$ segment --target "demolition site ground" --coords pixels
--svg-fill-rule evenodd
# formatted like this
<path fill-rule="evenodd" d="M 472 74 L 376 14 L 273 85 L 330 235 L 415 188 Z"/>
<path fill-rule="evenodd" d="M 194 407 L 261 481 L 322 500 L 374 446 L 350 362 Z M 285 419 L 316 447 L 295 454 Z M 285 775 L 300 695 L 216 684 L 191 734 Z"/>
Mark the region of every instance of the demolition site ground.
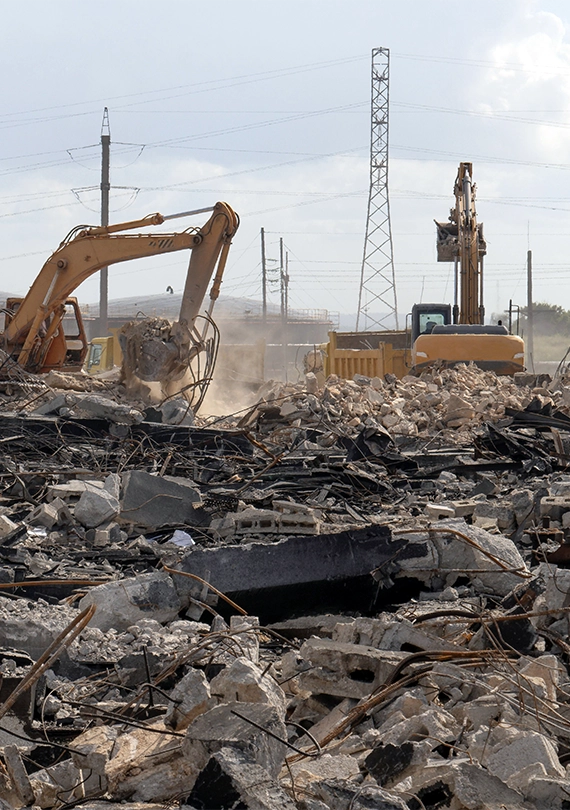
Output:
<path fill-rule="evenodd" d="M 194 417 L 182 399 L 151 408 L 128 399 L 122 386 L 79 375 L 17 376 L 0 390 L 0 810 L 68 808 L 146 810 L 177 806 L 195 810 L 479 810 L 497 808 L 570 808 L 570 385 L 564 376 L 543 380 L 503 377 L 466 365 L 404 378 L 319 379 L 310 373 L 298 384 L 267 382 L 246 409 L 226 417 Z"/>

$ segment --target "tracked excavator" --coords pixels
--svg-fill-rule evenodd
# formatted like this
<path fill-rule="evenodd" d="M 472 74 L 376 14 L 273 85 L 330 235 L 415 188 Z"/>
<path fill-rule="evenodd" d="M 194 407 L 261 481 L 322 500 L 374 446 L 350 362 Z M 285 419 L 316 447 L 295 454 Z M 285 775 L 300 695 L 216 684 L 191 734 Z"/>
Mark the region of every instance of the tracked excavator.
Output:
<path fill-rule="evenodd" d="M 4 332 L 0 336 L 0 345 L 6 354 L 0 364 L 0 375 L 9 376 L 15 367 L 34 373 L 42 373 L 55 369 L 77 371 L 82 368 L 88 347 L 77 299 L 70 296 L 80 284 L 100 269 L 121 262 L 188 249 L 191 253 L 179 316 L 175 323 L 159 318 L 137 320 L 121 328 L 119 338 L 123 354 L 123 375 L 128 385 L 134 387 L 139 382 L 157 384 L 163 397 L 179 389 L 195 407 L 196 391 L 201 401 L 212 374 L 217 348 L 216 331 L 211 318 L 213 306 L 218 296 L 231 242 L 239 224 L 239 218 L 227 203 L 219 202 L 213 207 L 166 216 L 156 213 L 142 219 L 103 227 L 78 227 L 72 230 L 44 265 L 24 298 L 9 298 L 6 303 Z M 132 233 L 179 217 L 208 212 L 212 214 L 204 225 L 170 233 Z M 208 311 L 201 317 L 200 311 L 213 275 Z M 203 328 L 198 328 L 198 318 L 203 318 Z M 209 326 L 214 336 L 207 338 Z"/>
<path fill-rule="evenodd" d="M 475 204 L 476 187 L 472 180 L 472 163 L 462 162 L 459 167 L 454 189 L 455 205 L 447 222 L 436 222 L 437 234 L 437 259 L 441 262 L 455 262 L 455 302 L 452 310 L 451 304 L 415 304 L 412 310 L 412 373 L 418 373 L 434 365 L 449 366 L 462 362 L 473 362 L 481 368 L 494 371 L 500 375 L 511 375 L 524 369 L 524 343 L 520 337 L 510 334 L 504 325 L 485 325 L 483 301 L 483 259 L 486 249 L 482 223 L 478 223 Z"/>

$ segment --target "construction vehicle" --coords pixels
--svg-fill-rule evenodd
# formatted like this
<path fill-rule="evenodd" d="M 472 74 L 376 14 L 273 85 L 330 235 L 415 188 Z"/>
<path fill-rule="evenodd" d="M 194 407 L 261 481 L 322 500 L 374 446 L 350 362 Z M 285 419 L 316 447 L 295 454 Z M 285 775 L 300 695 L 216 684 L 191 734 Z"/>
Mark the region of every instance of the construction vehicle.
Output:
<path fill-rule="evenodd" d="M 501 375 L 511 375 L 524 369 L 524 344 L 521 338 L 510 334 L 503 324 L 484 325 L 483 288 L 483 258 L 486 253 L 486 243 L 483 236 L 483 225 L 477 223 L 475 203 L 476 187 L 472 180 L 472 163 L 461 162 L 454 187 L 455 201 L 448 222 L 436 222 L 437 234 L 437 259 L 442 262 L 455 262 L 455 299 L 453 308 L 448 304 L 415 304 L 412 310 L 412 372 L 417 373 L 436 364 L 446 366 L 462 362 L 473 362 L 483 369 L 492 370 Z"/>
<path fill-rule="evenodd" d="M 87 356 L 83 368 L 88 373 L 93 375 L 103 371 L 110 370 L 122 364 L 122 354 L 118 334 L 119 329 L 111 328 L 108 336 L 92 338 L 88 346 Z"/>
<path fill-rule="evenodd" d="M 325 377 L 333 373 L 343 379 L 353 379 L 355 374 L 371 377 L 382 377 L 389 373 L 401 378 L 410 372 L 409 334 L 402 330 L 392 331 L 364 332 L 329 332 L 329 342 L 318 347 L 322 355 L 321 370 Z M 315 365 L 314 353 L 308 354 L 307 370 L 316 371 L 309 366 Z"/>
<path fill-rule="evenodd" d="M 54 369 L 73 371 L 80 370 L 85 360 L 88 346 L 77 300 L 69 296 L 84 281 L 100 269 L 116 263 L 183 250 L 191 250 L 191 256 L 178 320 L 173 324 L 163 319 L 144 319 L 122 329 L 119 338 L 123 355 L 123 373 L 128 384 L 143 382 L 158 382 L 163 393 L 168 394 L 174 384 L 188 376 L 194 360 L 200 361 L 198 371 L 191 372 L 185 393 L 189 400 L 198 389 L 202 399 L 213 369 L 217 345 L 216 337 L 206 338 L 214 303 L 218 296 L 231 241 L 239 225 L 239 218 L 227 203 L 219 202 L 213 207 L 166 216 L 157 213 L 138 220 L 108 226 L 94 227 L 77 226 L 45 263 L 25 297 L 8 299 L 5 311 L 5 324 L 0 343 L 12 364 L 4 362 L 1 369 L 6 373 L 13 363 L 28 372 L 41 373 Z M 163 233 L 125 233 L 162 224 L 167 220 L 207 212 L 213 212 L 203 227 L 191 227 L 181 232 Z M 214 274 L 208 310 L 204 315 L 205 325 L 200 333 L 196 323 L 211 279 Z"/>

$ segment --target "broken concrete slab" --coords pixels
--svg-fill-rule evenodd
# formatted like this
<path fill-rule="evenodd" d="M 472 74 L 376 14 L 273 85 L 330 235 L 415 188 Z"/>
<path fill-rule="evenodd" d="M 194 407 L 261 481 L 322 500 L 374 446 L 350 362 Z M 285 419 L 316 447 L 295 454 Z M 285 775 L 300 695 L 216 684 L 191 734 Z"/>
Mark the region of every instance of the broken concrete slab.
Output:
<path fill-rule="evenodd" d="M 119 476 L 109 476 L 104 483 L 103 488 L 93 487 L 88 484 L 75 507 L 74 512 L 75 517 L 85 528 L 95 528 L 106 522 L 110 521 L 118 515 L 120 507 L 117 495 L 117 484 L 115 480 Z"/>
<path fill-rule="evenodd" d="M 264 674 L 262 669 L 245 657 L 238 657 L 212 680 L 210 684 L 211 694 L 223 702 L 236 701 L 256 703 L 260 702 L 269 704 L 275 707 L 283 719 L 285 718 L 286 702 L 283 691 L 268 673 Z"/>
<path fill-rule="evenodd" d="M 189 795 L 185 797 L 185 803 L 190 807 L 213 807 L 224 808 L 239 807 L 245 810 L 295 810 L 296 806 L 288 794 L 268 772 L 260 766 L 250 761 L 238 751 L 227 748 L 223 748 L 212 756 L 197 778 L 193 788 Z"/>
<path fill-rule="evenodd" d="M 404 545 L 403 541 L 392 539 L 389 529 L 384 526 L 371 526 L 366 528 L 310 537 L 296 536 L 271 544 L 256 543 L 212 548 L 194 547 L 182 558 L 180 569 L 200 576 L 253 613 L 263 611 L 264 621 L 285 617 L 287 607 L 293 610 L 296 599 L 304 599 L 306 604 L 318 604 L 320 598 L 326 599 L 335 587 L 344 587 L 344 598 L 355 605 L 370 601 L 375 590 L 370 572 L 390 560 Z M 184 595 L 197 593 L 196 588 L 189 579 L 174 575 L 177 589 Z"/>
<path fill-rule="evenodd" d="M 222 748 L 228 747 L 239 751 L 249 762 L 260 766 L 271 774 L 272 778 L 277 778 L 288 750 L 281 740 L 287 739 L 285 726 L 276 708 L 266 703 L 228 702 L 213 708 L 197 717 L 186 730 L 186 739 L 193 751 L 195 743 L 200 743 L 209 754 L 214 754 Z"/>
<path fill-rule="evenodd" d="M 166 802 L 176 798 L 191 788 L 200 771 L 206 763 L 209 755 L 200 744 L 192 745 L 188 740 L 184 740 L 184 750 L 178 737 L 173 738 L 169 729 L 160 721 L 155 721 L 146 727 L 135 729 L 120 735 L 105 769 L 108 796 L 115 801 Z"/>
<path fill-rule="evenodd" d="M 211 697 L 210 686 L 202 670 L 192 668 L 180 680 L 171 692 L 170 699 L 164 719 L 165 724 L 179 731 L 185 729 L 200 714 L 206 711 L 216 703 Z"/>
<path fill-rule="evenodd" d="M 116 402 L 109 398 L 95 394 L 87 394 L 85 395 L 74 395 L 74 402 L 67 405 L 75 411 L 83 412 L 95 418 L 104 419 L 121 424 L 138 424 L 143 421 L 144 415 L 142 411 L 129 405 Z"/>
<path fill-rule="evenodd" d="M 115 629 L 124 630 L 145 618 L 151 618 L 161 623 L 175 620 L 185 603 L 178 594 L 171 577 L 166 572 L 153 572 L 136 577 L 103 584 L 91 589 L 81 600 L 80 606 L 82 610 L 92 605 L 97 605 L 95 615 L 91 621 L 91 626 L 103 630 Z"/>
<path fill-rule="evenodd" d="M 205 523 L 208 517 L 201 508 L 202 500 L 199 491 L 187 479 L 165 476 L 161 477 L 138 470 L 130 470 L 123 475 L 123 490 L 119 518 L 122 524 L 132 524 L 150 529 L 173 525 L 184 525 L 197 526 Z"/>
<path fill-rule="evenodd" d="M 310 638 L 304 643 L 299 651 L 287 654 L 283 660 L 283 677 L 287 679 L 295 677 L 299 689 L 318 694 L 325 694 L 342 698 L 363 698 L 368 696 L 390 676 L 407 654 L 398 652 L 377 649 L 360 644 L 348 644 L 327 639 Z"/>

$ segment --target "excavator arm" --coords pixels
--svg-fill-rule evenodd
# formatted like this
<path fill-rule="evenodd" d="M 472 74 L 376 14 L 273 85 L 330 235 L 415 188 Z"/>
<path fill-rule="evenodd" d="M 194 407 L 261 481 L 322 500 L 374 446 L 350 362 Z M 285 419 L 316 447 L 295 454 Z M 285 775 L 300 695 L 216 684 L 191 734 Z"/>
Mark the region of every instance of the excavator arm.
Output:
<path fill-rule="evenodd" d="M 10 314 L 3 336 L 3 348 L 22 368 L 41 373 L 48 352 L 61 327 L 66 301 L 72 292 L 84 281 L 102 268 L 121 262 L 188 249 L 192 251 L 181 308 L 180 320 L 188 330 L 192 330 L 217 263 L 218 269 L 211 294 L 213 298 L 217 297 L 229 246 L 238 226 L 238 217 L 227 203 L 217 202 L 208 221 L 201 228 L 191 228 L 177 233 L 131 234 L 126 231 L 162 224 L 168 217 L 157 214 L 138 220 L 105 227 L 75 229 L 46 262 L 16 311 Z M 64 364 L 65 350 L 54 360 L 52 351 L 49 366 Z"/>

